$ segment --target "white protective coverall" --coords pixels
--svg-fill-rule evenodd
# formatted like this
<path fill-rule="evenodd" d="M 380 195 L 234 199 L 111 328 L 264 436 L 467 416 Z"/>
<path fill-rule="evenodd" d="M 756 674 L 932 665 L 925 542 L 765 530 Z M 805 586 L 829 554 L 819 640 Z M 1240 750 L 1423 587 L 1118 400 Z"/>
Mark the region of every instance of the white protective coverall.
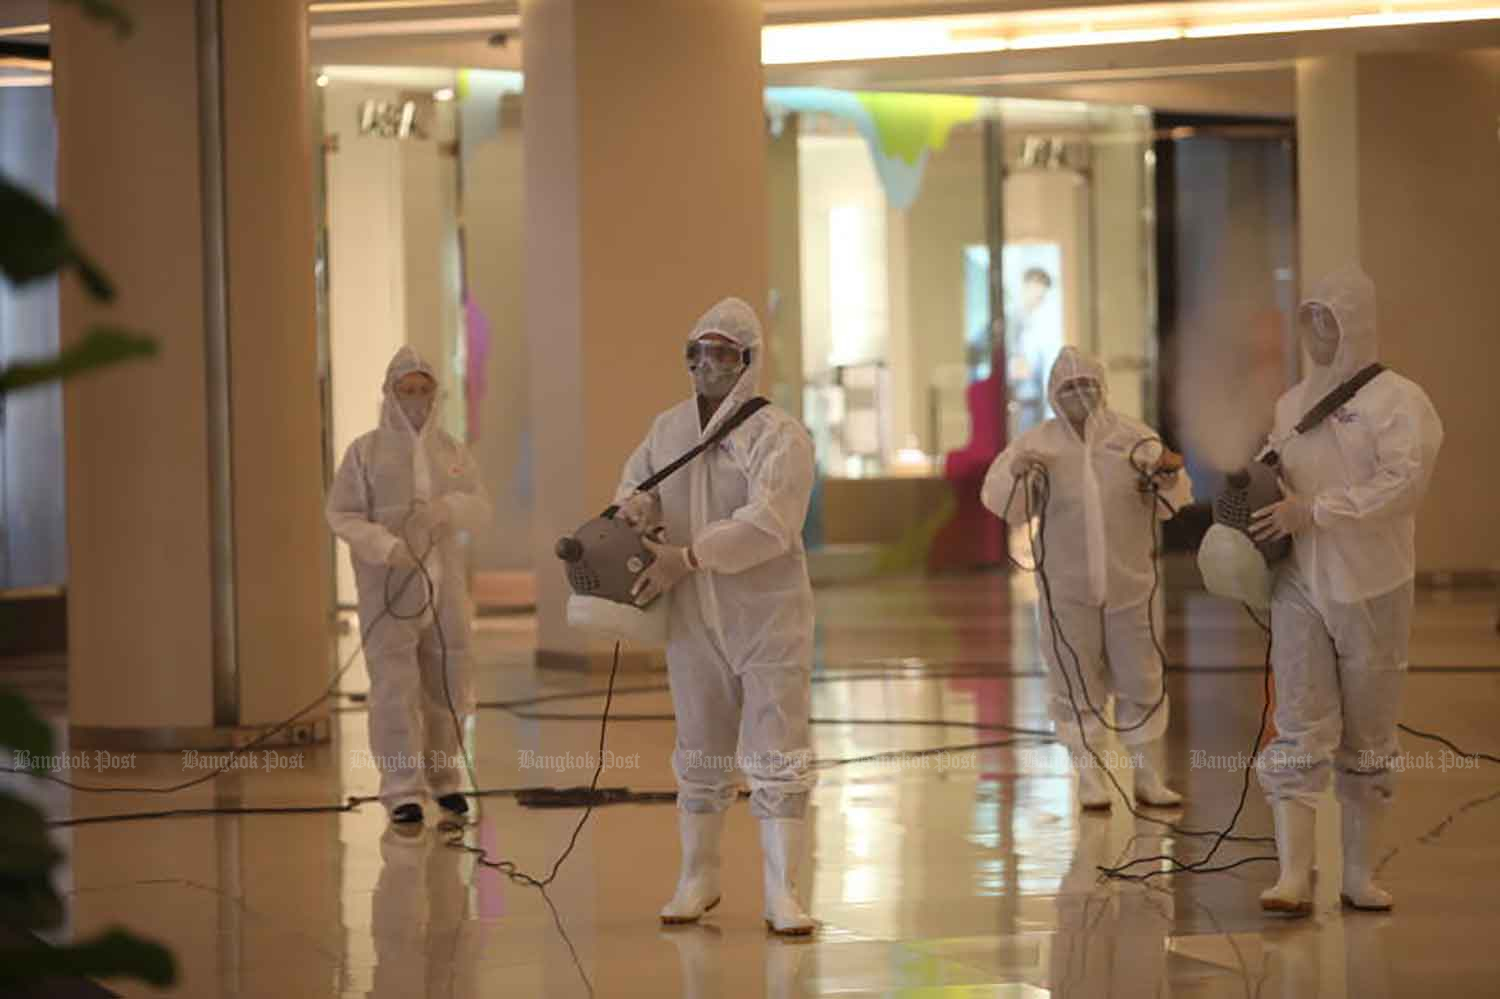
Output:
<path fill-rule="evenodd" d="M 1045 570 L 1051 593 L 1050 615 L 1045 591 L 1037 605 L 1041 646 L 1048 670 L 1051 718 L 1081 773 L 1084 803 L 1093 807 L 1109 803 L 1103 780 L 1084 751 L 1078 722 L 1090 748 L 1103 757 L 1108 730 L 1089 703 L 1102 712 L 1112 694 L 1121 743 L 1140 748 L 1145 766 L 1137 775 L 1137 795 L 1150 803 L 1171 804 L 1176 795 L 1161 787 L 1160 741 L 1169 726 L 1169 701 L 1164 698 L 1163 665 L 1152 638 L 1150 600 L 1155 579 L 1152 556 L 1158 523 L 1192 500 L 1192 483 L 1184 469 L 1160 494 L 1165 504 L 1140 489 L 1140 468 L 1154 470 L 1164 451 L 1158 435 L 1147 426 L 1108 408 L 1106 372 L 1097 360 L 1070 346 L 1063 348 L 1049 375 L 1048 393 L 1054 410 L 1060 414 L 1059 389 L 1069 381 L 1090 380 L 1099 386 L 1100 406 L 1088 415 L 1082 437 L 1064 415 L 1054 417 L 1020 435 L 992 464 L 981 493 L 986 507 L 1015 526 L 1026 523 L 1026 486 L 1017 482 L 1019 457 L 1035 453 L 1046 466 L 1051 491 L 1044 517 Z M 1061 634 L 1055 641 L 1050 616 L 1055 614 Z M 1066 665 L 1077 710 L 1062 671 Z"/>
<path fill-rule="evenodd" d="M 800 816 L 813 781 L 806 772 L 813 623 L 813 601 L 801 536 L 812 487 L 814 467 L 811 438 L 793 418 L 774 406 L 765 406 L 711 449 L 668 478 L 657 488 L 668 541 L 691 546 L 701 567 L 672 590 L 667 660 L 678 730 L 673 762 L 684 810 L 721 812 L 736 798 L 734 759 L 737 747 L 748 765 L 752 810 L 759 816 Z M 745 401 L 755 396 L 763 358 L 760 324 L 749 305 L 732 298 L 700 318 L 689 341 L 714 331 L 751 350 L 750 365 L 704 428 L 694 396 L 657 416 L 646 438 L 626 463 L 615 501 L 627 499 L 637 485 L 712 434 Z"/>
<path fill-rule="evenodd" d="M 387 368 L 379 428 L 358 437 L 348 448 L 333 482 L 325 510 L 332 531 L 349 544 L 357 584 L 360 625 L 371 683 L 369 722 L 371 750 L 381 771 L 380 798 L 388 810 L 422 799 L 424 782 L 435 798 L 457 791 L 465 780 L 455 725 L 448 699 L 461 718 L 474 710 L 468 665 L 470 618 L 461 532 L 474 533 L 490 523 L 492 507 L 469 449 L 438 427 L 439 396 L 420 431 L 415 430 L 396 399 L 394 385 L 405 373 L 424 372 L 441 388 L 436 372 L 409 347 L 400 348 Z M 389 568 L 392 552 L 404 538 L 414 557 L 421 558 L 435 592 L 427 609 L 427 584 L 421 573 Z M 448 522 L 434 527 L 425 506 L 441 498 L 449 512 Z"/>
<path fill-rule="evenodd" d="M 1380 374 L 1306 435 L 1293 436 L 1293 427 L 1329 392 L 1379 358 L 1373 284 L 1357 267 L 1347 266 L 1320 280 L 1298 313 L 1323 306 L 1337 323 L 1338 347 L 1331 364 L 1308 363 L 1306 377 L 1278 400 L 1271 442 L 1280 455 L 1283 481 L 1291 493 L 1310 503 L 1311 521 L 1294 536 L 1293 556 L 1280 567 L 1273 590 L 1272 615 L 1277 737 L 1260 755 L 1257 775 L 1276 812 L 1286 912 L 1307 899 L 1303 859 L 1310 869 L 1310 848 L 1288 840 L 1312 829 L 1312 806 L 1334 772 L 1336 793 L 1344 808 L 1345 894 L 1361 907 L 1387 908 L 1390 900 L 1370 884 L 1367 858 L 1381 815 L 1393 792 L 1398 718 L 1405 675 L 1413 601 L 1415 514 L 1431 478 L 1443 437 L 1441 420 L 1423 389 L 1391 370 Z"/>
<path fill-rule="evenodd" d="M 661 519 L 669 543 L 690 546 L 701 568 L 683 578 L 671 592 L 667 660 L 676 724 L 676 745 L 673 755 L 684 849 L 683 878 L 677 897 L 662 913 L 666 921 L 691 921 L 717 901 L 717 842 L 723 814 L 737 796 L 736 762 L 750 779 L 752 813 L 762 820 L 762 842 L 767 864 L 767 917 L 778 928 L 812 925 L 789 905 L 790 867 L 796 864 L 801 825 L 814 779 L 810 770 L 810 680 L 813 650 L 813 600 L 801 534 L 814 480 L 814 453 L 810 437 L 797 420 L 769 404 L 657 487 Z M 615 500 L 622 503 L 650 476 L 696 446 L 756 393 L 763 359 L 761 326 L 751 306 L 732 297 L 718 304 L 698 321 L 687 342 L 715 333 L 750 351 L 748 366 L 704 427 L 695 394 L 662 413 L 626 464 Z"/>

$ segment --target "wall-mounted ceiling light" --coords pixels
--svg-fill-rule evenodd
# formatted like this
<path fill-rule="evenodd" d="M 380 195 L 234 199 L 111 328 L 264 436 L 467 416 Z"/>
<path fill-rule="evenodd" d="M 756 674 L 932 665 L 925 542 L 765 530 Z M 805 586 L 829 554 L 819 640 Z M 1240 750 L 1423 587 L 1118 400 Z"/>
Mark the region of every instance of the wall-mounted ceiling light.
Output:
<path fill-rule="evenodd" d="M 801 64 L 1129 44 L 1303 32 L 1500 20 L 1500 7 L 1450 2 L 1438 9 L 1432 0 L 1278 0 L 1266 3 L 1186 2 L 1180 3 L 1124 3 L 1110 7 L 1079 7 L 940 17 L 892 18 L 858 21 L 771 25 L 762 30 L 762 58 L 766 65 Z"/>
<path fill-rule="evenodd" d="M 313 13 L 350 13 L 452 6 L 471 6 L 474 0 L 335 0 L 324 2 L 309 3 L 309 11 Z"/>
<path fill-rule="evenodd" d="M 320 73 L 316 78 L 315 82 L 318 87 L 326 87 L 329 83 L 329 76 L 325 73 Z"/>
<path fill-rule="evenodd" d="M 766 64 L 788 64 L 890 58 L 917 55 L 947 55 L 998 51 L 1008 47 L 1005 39 L 978 31 L 994 19 L 956 16 L 941 18 L 894 19 L 769 26 L 762 30 L 762 61 Z"/>
<path fill-rule="evenodd" d="M 519 31 L 521 18 L 518 14 L 489 16 L 415 19 L 326 24 L 313 24 L 308 31 L 313 40 L 328 40 L 394 36 L 490 34 L 500 31 Z"/>
<path fill-rule="evenodd" d="M 455 92 L 453 88 L 444 87 L 437 90 L 433 94 L 435 101 L 443 102 L 452 101 L 455 96 Z"/>
<path fill-rule="evenodd" d="M 1281 21 L 1236 22 L 1188 27 L 1183 32 L 1183 37 L 1198 39 L 1298 32 L 1348 29 L 1355 26 L 1348 17 L 1331 17 L 1327 18 L 1309 18 Z"/>
<path fill-rule="evenodd" d="M 1500 19 L 1500 7 L 1429 11 L 1412 11 L 1404 13 L 1385 13 L 1357 14 L 1349 17 L 1349 21 L 1360 27 L 1393 26 L 1448 23 L 1477 20 Z"/>
<path fill-rule="evenodd" d="M 1093 45 L 1130 44 L 1176 40 L 1183 36 L 1182 28 L 1168 27 L 1162 28 L 1081 31 L 1050 34 L 1024 35 L 1010 39 L 1009 48 L 1015 50 L 1058 48 Z"/>

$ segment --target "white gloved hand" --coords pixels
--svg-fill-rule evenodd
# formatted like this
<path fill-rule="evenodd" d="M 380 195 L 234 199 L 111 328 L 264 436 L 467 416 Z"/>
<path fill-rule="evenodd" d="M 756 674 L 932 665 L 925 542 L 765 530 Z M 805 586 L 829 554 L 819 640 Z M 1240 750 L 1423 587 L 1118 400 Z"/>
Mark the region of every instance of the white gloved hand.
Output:
<path fill-rule="evenodd" d="M 1277 540 L 1284 537 L 1292 536 L 1306 529 L 1313 521 L 1312 505 L 1310 500 L 1290 490 L 1283 481 L 1278 480 L 1284 499 L 1254 512 L 1251 519 L 1250 534 L 1256 540 L 1261 542 Z"/>
<path fill-rule="evenodd" d="M 450 523 L 452 514 L 450 506 L 442 497 L 429 501 L 417 500 L 401 531 L 419 551 L 424 549 L 430 544 L 442 539 L 447 533 L 446 526 Z"/>
<path fill-rule="evenodd" d="M 1028 448 L 1018 453 L 1013 461 L 1013 468 L 1016 475 L 1021 476 L 1030 472 L 1033 468 L 1045 470 L 1047 466 L 1046 458 L 1040 452 Z"/>
<path fill-rule="evenodd" d="M 660 501 L 656 494 L 648 492 L 636 492 L 619 504 L 618 515 L 630 526 L 645 533 L 659 523 L 661 516 Z"/>
<path fill-rule="evenodd" d="M 1012 474 L 1022 482 L 1027 491 L 1029 504 L 1026 513 L 1035 514 L 1040 513 L 1046 498 L 1046 488 L 1043 477 L 1047 470 L 1047 459 L 1038 451 L 1031 449 L 1025 449 L 1016 456 L 1012 464 Z"/>
<path fill-rule="evenodd" d="M 1142 492 L 1149 492 L 1154 488 L 1161 491 L 1169 491 L 1174 488 L 1179 480 L 1183 462 L 1182 457 L 1167 448 L 1156 461 L 1152 470 L 1142 478 L 1140 488 Z"/>
<path fill-rule="evenodd" d="M 685 577 L 695 570 L 688 548 L 657 542 L 648 537 L 642 539 L 644 544 L 657 558 L 639 574 L 632 588 L 631 594 L 637 606 L 646 606 L 658 596 L 671 590 Z"/>
<path fill-rule="evenodd" d="M 386 558 L 386 566 L 403 571 L 408 571 L 416 569 L 418 564 L 405 542 L 398 540 L 396 545 L 392 547 Z"/>

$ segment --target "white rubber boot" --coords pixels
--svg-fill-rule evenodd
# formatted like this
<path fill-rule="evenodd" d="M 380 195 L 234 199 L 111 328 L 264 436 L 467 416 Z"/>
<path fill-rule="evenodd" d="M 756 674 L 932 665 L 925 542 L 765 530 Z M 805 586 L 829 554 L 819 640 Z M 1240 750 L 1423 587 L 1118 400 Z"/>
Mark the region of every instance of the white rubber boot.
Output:
<path fill-rule="evenodd" d="M 1289 799 L 1274 801 L 1273 808 L 1280 875 L 1275 886 L 1259 895 L 1263 911 L 1306 917 L 1312 912 L 1311 871 L 1315 847 L 1315 828 L 1316 812 L 1313 806 L 1296 800 Z"/>
<path fill-rule="evenodd" d="M 1342 817 L 1343 876 L 1341 898 L 1344 905 L 1360 910 L 1387 911 L 1393 907 L 1393 897 L 1373 881 L 1373 872 L 1387 805 L 1383 802 L 1363 803 L 1345 801 L 1341 803 Z"/>
<path fill-rule="evenodd" d="M 764 911 L 767 927 L 777 934 L 799 936 L 813 933 L 816 922 L 804 912 L 797 900 L 794 873 L 799 860 L 805 821 L 799 818 L 763 818 L 760 822 L 764 878 L 765 906 Z"/>
<path fill-rule="evenodd" d="M 1183 796 L 1166 785 L 1163 776 L 1166 771 L 1165 760 L 1165 738 L 1159 738 L 1151 742 L 1132 747 L 1137 763 L 1134 773 L 1134 793 L 1137 801 L 1150 806 L 1161 807 L 1173 807 L 1182 804 Z"/>
<path fill-rule="evenodd" d="M 720 903 L 720 841 L 725 820 L 725 812 L 693 813 L 678 809 L 681 850 L 680 876 L 673 898 L 659 911 L 662 924 L 694 923 Z"/>

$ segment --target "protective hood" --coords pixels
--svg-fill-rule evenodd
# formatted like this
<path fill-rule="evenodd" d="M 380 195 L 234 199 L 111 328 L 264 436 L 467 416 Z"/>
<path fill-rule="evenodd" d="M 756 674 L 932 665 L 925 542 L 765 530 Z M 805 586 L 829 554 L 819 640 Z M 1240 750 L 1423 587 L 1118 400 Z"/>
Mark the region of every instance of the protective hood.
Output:
<path fill-rule="evenodd" d="M 1061 416 L 1063 411 L 1059 403 L 1058 393 L 1061 386 L 1071 380 L 1083 378 L 1091 379 L 1099 385 L 1101 409 L 1108 406 L 1108 389 L 1104 366 L 1094 357 L 1072 346 L 1066 346 L 1061 350 L 1049 374 L 1048 387 L 1048 398 L 1053 410 L 1073 432 L 1071 423 Z"/>
<path fill-rule="evenodd" d="M 388 365 L 383 385 L 380 426 L 384 429 L 397 430 L 416 433 L 398 402 L 395 392 L 396 381 L 407 374 L 417 372 L 425 374 L 435 382 L 432 411 L 423 427 L 422 434 L 437 422 L 435 418 L 440 406 L 443 386 L 434 368 L 429 364 L 411 346 L 402 346 L 397 351 Z"/>
<path fill-rule="evenodd" d="M 731 297 L 720 301 L 700 318 L 687 338 L 689 343 L 707 334 L 717 334 L 750 351 L 749 364 L 702 432 L 702 437 L 708 436 L 746 401 L 757 394 L 763 360 L 761 324 L 753 308 L 743 300 Z"/>
<path fill-rule="evenodd" d="M 1320 304 L 1331 312 L 1339 328 L 1340 337 L 1334 361 L 1326 367 L 1313 364 L 1310 358 L 1305 358 L 1302 401 L 1306 409 L 1362 369 L 1378 360 L 1379 349 L 1375 318 L 1375 293 L 1372 281 L 1357 265 L 1349 264 L 1321 278 L 1300 305 Z"/>

